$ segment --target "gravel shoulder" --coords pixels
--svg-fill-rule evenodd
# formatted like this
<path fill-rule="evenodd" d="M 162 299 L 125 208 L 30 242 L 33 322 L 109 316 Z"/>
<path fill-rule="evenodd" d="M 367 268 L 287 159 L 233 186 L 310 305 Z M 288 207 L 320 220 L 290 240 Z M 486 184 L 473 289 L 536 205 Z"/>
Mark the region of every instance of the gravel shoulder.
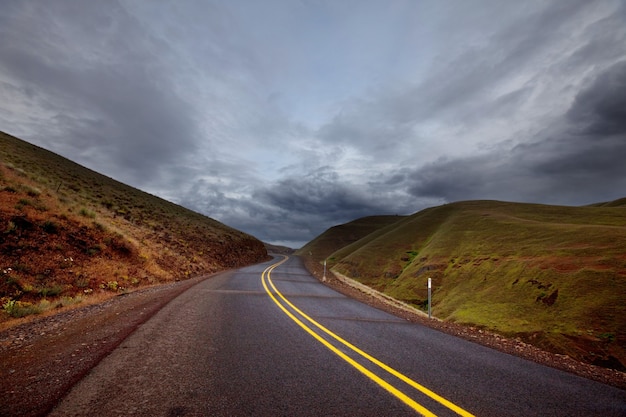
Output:
<path fill-rule="evenodd" d="M 417 323 L 485 346 L 544 365 L 626 390 L 626 373 L 611 369 L 596 366 L 580 362 L 565 355 L 560 355 L 545 351 L 517 339 L 510 339 L 494 333 L 473 327 L 429 318 L 423 312 L 413 309 L 368 288 L 364 290 L 361 285 L 350 282 L 351 280 L 336 276 L 327 271 L 324 283 L 339 292 L 345 295 L 412 322 Z M 301 258 L 306 268 L 317 278 L 321 281 L 324 274 L 322 265 L 307 258 Z"/>
<path fill-rule="evenodd" d="M 170 284 L 145 289 L 112 298 L 100 304 L 88 305 L 45 317 L 38 318 L 0 331 L 0 416 L 45 416 L 69 390 L 118 345 L 158 311 L 183 292 L 212 275 L 208 275 Z M 507 338 L 478 329 L 430 319 L 421 314 L 408 310 L 372 293 L 363 291 L 329 274 L 325 284 L 344 294 L 405 319 L 514 355 L 626 390 L 626 373 L 581 363 L 566 356 L 549 353 L 517 340 Z M 305 262 L 307 267 L 319 280 L 322 276 L 321 266 Z"/>
<path fill-rule="evenodd" d="M 173 299 L 210 275 L 184 281 L 148 288 L 127 294 L 119 295 L 99 304 L 87 305 L 49 316 L 35 319 L 0 331 L 0 416 L 43 416 L 83 377 L 107 355 L 140 326 Z"/>

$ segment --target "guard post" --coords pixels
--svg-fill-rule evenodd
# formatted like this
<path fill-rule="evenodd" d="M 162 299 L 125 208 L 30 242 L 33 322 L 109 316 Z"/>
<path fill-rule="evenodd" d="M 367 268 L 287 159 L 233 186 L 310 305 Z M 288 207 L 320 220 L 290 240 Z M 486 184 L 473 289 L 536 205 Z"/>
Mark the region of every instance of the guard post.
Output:
<path fill-rule="evenodd" d="M 428 314 L 429 320 L 431 317 L 431 292 L 432 282 L 431 278 L 428 278 Z"/>

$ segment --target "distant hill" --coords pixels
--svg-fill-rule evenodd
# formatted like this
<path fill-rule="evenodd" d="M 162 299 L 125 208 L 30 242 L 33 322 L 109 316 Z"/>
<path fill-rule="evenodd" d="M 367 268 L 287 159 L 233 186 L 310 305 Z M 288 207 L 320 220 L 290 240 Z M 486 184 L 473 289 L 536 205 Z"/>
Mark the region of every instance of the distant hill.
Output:
<path fill-rule="evenodd" d="M 626 207 L 626 198 L 622 198 L 620 199 L 608 202 L 599 203 L 590 205 L 592 207 Z"/>
<path fill-rule="evenodd" d="M 268 253 L 289 255 L 293 253 L 294 253 L 294 249 L 288 247 L 277 245 L 273 245 L 265 242 L 265 246 Z"/>
<path fill-rule="evenodd" d="M 626 370 L 626 198 L 612 202 L 584 207 L 570 207 L 488 201 L 471 201 L 454 203 L 427 209 L 393 222 L 384 222 L 351 243 L 347 238 L 356 223 L 369 223 L 366 218 L 329 229 L 297 253 L 313 257 L 318 261 L 328 258 L 329 269 L 424 310 L 427 304 L 427 278 L 433 279 L 433 314 L 438 318 L 484 328 L 522 339 L 550 351 L 569 355 L 590 363 Z"/>
<path fill-rule="evenodd" d="M 346 247 L 375 232 L 380 229 L 397 222 L 404 217 L 387 215 L 389 216 L 373 216 L 361 218 L 339 226 L 332 227 L 304 246 L 295 253 L 298 254 L 309 254 L 318 259 L 324 259 L 336 251 Z"/>
<path fill-rule="evenodd" d="M 16 317 L 56 306 L 78 302 L 83 297 L 101 293 L 115 293 L 157 283 L 183 279 L 261 261 L 268 257 L 263 243 L 251 236 L 207 217 L 99 174 L 58 155 L 0 132 L 0 308 L 0 322 L 10 316 Z"/>

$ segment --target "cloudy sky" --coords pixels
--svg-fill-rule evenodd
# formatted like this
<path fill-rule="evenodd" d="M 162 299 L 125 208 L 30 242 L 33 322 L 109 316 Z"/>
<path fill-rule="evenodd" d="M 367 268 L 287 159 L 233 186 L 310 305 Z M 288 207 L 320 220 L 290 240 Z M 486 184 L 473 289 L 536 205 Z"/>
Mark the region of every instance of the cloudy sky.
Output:
<path fill-rule="evenodd" d="M 331 226 L 371 214 L 410 214 L 427 207 L 460 200 L 487 199 L 569 205 L 580 205 L 626 197 L 626 7 L 624 1 L 553 1 L 295 0 L 161 1 L 3 0 L 0 10 L 0 129 L 60 154 L 111 177 L 200 212 L 269 242 L 298 247 Z"/>

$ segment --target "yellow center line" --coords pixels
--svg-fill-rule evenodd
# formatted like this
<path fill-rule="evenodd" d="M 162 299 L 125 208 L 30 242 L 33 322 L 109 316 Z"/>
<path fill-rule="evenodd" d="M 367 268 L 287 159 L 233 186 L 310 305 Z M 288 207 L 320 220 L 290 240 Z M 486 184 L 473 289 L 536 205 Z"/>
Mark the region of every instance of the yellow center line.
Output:
<path fill-rule="evenodd" d="M 280 293 L 271 280 L 271 273 L 274 269 L 288 260 L 286 255 L 283 260 L 267 268 L 262 275 L 262 279 L 263 285 L 266 291 L 277 305 L 293 320 L 301 327 L 322 343 L 349 363 L 410 406 L 417 411 L 426 416 L 430 416 L 435 415 L 423 407 L 357 363 L 333 346 L 303 323 L 290 312 L 279 302 L 268 288 L 266 284 L 265 278 L 274 291 L 284 302 L 305 319 L 319 329 L 358 354 L 409 385 L 458 414 L 465 417 L 474 417 L 472 414 L 442 397 L 368 354 L 334 333 L 310 317 L 299 309 Z M 406 398 L 410 403 L 405 401 Z M 378 378 L 382 383 L 378 382 Z"/>
<path fill-rule="evenodd" d="M 369 378 L 413 409 L 425 417 L 437 417 L 435 415 L 415 401 L 370 371 L 338 349 L 316 333 L 310 328 L 296 317 L 277 300 L 267 286 L 264 278 L 267 271 L 269 280 L 269 273 L 276 267 L 288 259 L 286 257 L 284 260 L 267 268 L 262 275 L 262 283 L 267 293 L 281 310 L 304 330 L 334 353 L 340 357 Z"/>

